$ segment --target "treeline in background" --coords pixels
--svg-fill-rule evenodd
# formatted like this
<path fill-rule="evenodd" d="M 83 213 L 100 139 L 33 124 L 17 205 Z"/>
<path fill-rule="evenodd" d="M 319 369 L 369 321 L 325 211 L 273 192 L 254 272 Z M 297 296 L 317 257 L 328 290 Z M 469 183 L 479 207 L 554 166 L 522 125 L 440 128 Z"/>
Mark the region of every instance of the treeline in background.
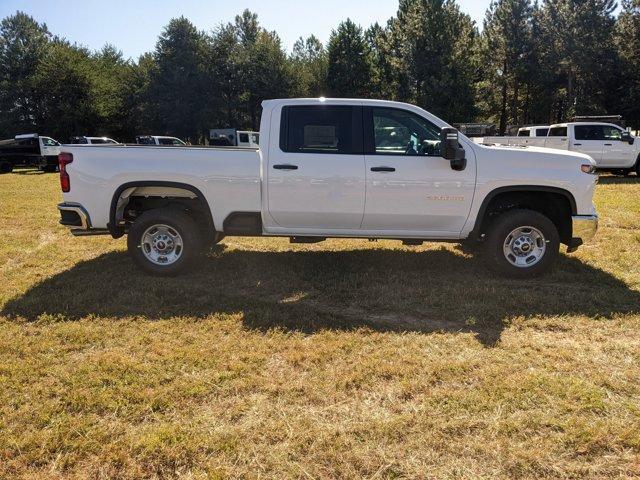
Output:
<path fill-rule="evenodd" d="M 261 27 L 256 15 L 247 10 L 230 22 L 207 32 L 199 30 L 185 17 L 172 19 L 159 36 L 155 49 L 135 61 L 124 58 L 117 46 L 107 45 L 97 53 L 52 34 L 47 27 L 20 11 L 0 23 L 0 138 L 8 138 L 19 133 L 39 132 L 66 142 L 71 135 L 107 135 L 122 141 L 131 141 L 138 134 L 171 134 L 196 143 L 203 143 L 210 128 L 258 129 L 262 99 L 329 96 L 390 99 L 417 104 L 451 123 L 479 121 L 496 123 L 503 132 L 507 125 L 559 122 L 580 115 L 622 114 L 630 126 L 640 127 L 640 0 L 623 0 L 619 16 L 614 0 L 502 0 L 491 2 L 481 30 L 454 0 L 400 0 L 397 14 L 384 25 L 375 24 L 365 30 L 349 19 L 337 25 L 325 46 L 314 35 L 297 41 L 291 53 L 286 52 L 277 33 Z"/>

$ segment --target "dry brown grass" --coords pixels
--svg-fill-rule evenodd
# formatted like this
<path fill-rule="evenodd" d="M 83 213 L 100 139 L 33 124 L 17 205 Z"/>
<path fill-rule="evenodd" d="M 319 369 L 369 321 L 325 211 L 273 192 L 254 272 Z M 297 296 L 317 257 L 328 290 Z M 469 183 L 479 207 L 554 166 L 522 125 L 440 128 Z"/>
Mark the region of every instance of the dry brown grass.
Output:
<path fill-rule="evenodd" d="M 12 174 L 0 178 L 0 478 L 626 478 L 640 474 L 640 180 L 604 178 L 596 196 L 603 225 L 596 242 L 572 256 L 563 256 L 556 271 L 546 278 L 524 282 L 507 281 L 487 274 L 479 261 L 450 246 L 437 244 L 411 249 L 394 242 L 330 241 L 320 245 L 290 246 L 285 239 L 228 239 L 192 274 L 176 280 L 151 279 L 134 269 L 125 252 L 125 242 L 101 238 L 74 239 L 57 222 L 58 185 L 56 175 Z"/>

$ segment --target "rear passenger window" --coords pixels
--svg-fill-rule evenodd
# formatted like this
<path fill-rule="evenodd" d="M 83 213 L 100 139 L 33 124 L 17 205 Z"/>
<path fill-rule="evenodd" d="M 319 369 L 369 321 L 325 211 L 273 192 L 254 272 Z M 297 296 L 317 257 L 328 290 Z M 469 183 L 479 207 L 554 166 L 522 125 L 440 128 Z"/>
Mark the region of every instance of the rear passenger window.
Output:
<path fill-rule="evenodd" d="M 592 125 L 577 125 L 574 127 L 575 131 L 575 136 L 576 140 L 602 140 L 604 139 L 602 126 Z"/>
<path fill-rule="evenodd" d="M 530 130 L 520 130 L 518 133 L 518 137 L 530 137 Z"/>
<path fill-rule="evenodd" d="M 541 129 L 537 129 L 536 132 L 536 137 L 546 137 L 549 131 L 549 129 L 548 128 L 545 128 Z"/>
<path fill-rule="evenodd" d="M 362 154 L 363 150 L 362 141 L 362 116 L 360 108 L 347 106 L 302 106 L 300 107 L 284 107 L 282 114 L 280 143 L 281 151 L 295 153 L 346 154 Z"/>
<path fill-rule="evenodd" d="M 549 131 L 548 136 L 553 137 L 566 137 L 567 135 L 567 127 L 554 127 L 549 129 Z"/>

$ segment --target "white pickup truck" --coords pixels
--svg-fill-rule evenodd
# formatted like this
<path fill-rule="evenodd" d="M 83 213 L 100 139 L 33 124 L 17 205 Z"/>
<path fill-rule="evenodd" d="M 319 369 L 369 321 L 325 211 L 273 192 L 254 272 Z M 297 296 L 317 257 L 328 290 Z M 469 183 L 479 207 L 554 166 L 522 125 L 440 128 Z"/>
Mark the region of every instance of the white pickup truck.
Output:
<path fill-rule="evenodd" d="M 561 242 L 572 251 L 595 236 L 598 220 L 592 199 L 597 181 L 593 161 L 587 155 L 539 148 L 521 149 L 479 146 L 428 112 L 408 104 L 369 100 L 300 99 L 264 101 L 263 106 L 260 150 L 206 147 L 166 148 L 143 146 L 64 146 L 60 158 L 60 177 L 64 200 L 59 206 L 62 224 L 70 227 L 75 235 L 111 234 L 115 239 L 128 233 L 128 247 L 134 262 L 148 273 L 175 276 L 195 261 L 205 248 L 227 236 L 256 236 L 289 237 L 293 243 L 315 243 L 331 237 L 398 239 L 411 246 L 427 241 L 483 243 L 491 266 L 501 273 L 522 278 L 542 273 L 556 260 Z"/>
<path fill-rule="evenodd" d="M 489 137 L 476 139 L 476 142 L 486 145 L 533 146 L 574 151 L 589 155 L 596 163 L 596 167 L 601 170 L 612 171 L 626 175 L 634 171 L 640 176 L 640 144 L 635 137 L 615 124 L 595 122 L 581 122 L 558 124 L 547 127 L 549 133 L 545 136 Z"/>

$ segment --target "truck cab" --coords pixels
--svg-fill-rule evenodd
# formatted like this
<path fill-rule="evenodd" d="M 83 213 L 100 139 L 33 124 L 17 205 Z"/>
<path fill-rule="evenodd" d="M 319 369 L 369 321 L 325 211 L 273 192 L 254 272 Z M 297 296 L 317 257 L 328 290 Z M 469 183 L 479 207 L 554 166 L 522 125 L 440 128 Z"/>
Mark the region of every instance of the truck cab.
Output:
<path fill-rule="evenodd" d="M 560 148 L 583 153 L 590 156 L 595 162 L 598 169 L 607 170 L 618 170 L 630 172 L 634 167 L 640 171 L 640 142 L 637 142 L 635 137 L 621 127 L 615 124 L 598 122 L 574 122 L 551 125 L 545 146 L 549 148 Z"/>
<path fill-rule="evenodd" d="M 12 139 L 0 141 L 0 173 L 8 173 L 18 166 L 37 167 L 42 170 L 50 172 L 55 171 L 58 165 L 58 155 L 60 152 L 60 143 L 50 137 L 42 136 L 35 134 L 23 134 L 17 135 Z"/>

